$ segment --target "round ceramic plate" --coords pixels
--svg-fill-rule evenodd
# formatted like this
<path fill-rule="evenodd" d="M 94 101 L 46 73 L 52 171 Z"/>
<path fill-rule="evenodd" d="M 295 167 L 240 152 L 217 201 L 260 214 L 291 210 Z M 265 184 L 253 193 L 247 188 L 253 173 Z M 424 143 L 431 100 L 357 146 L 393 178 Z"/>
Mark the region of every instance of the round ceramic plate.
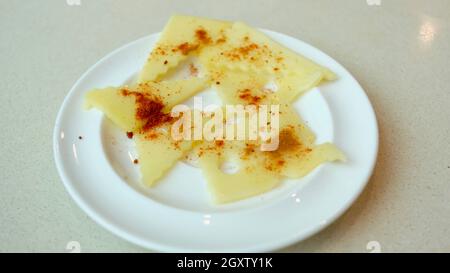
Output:
<path fill-rule="evenodd" d="M 235 203 L 220 206 L 211 204 L 206 188 L 206 182 L 198 168 L 181 161 L 153 188 L 144 188 L 139 183 L 138 166 L 131 162 L 137 157 L 131 141 L 97 110 L 83 110 L 83 99 L 86 92 L 93 88 L 122 85 L 132 80 L 140 70 L 159 34 L 148 36 L 121 47 L 105 57 L 87 71 L 75 84 L 65 99 L 57 117 L 54 133 L 54 153 L 57 169 L 66 188 L 78 205 L 95 221 L 120 237 L 143 247 L 163 251 L 183 252 L 187 251 L 238 252 L 271 251 L 302 240 L 323 229 L 343 213 L 357 197 L 366 185 L 375 164 L 378 145 L 378 132 L 374 112 L 364 91 L 348 71 L 330 57 L 310 45 L 282 34 L 270 31 L 263 31 L 269 36 L 280 43 L 329 68 L 337 74 L 339 79 L 322 85 L 303 96 L 294 103 L 295 107 L 317 136 L 317 143 L 332 141 L 347 155 L 347 163 L 325 163 L 302 179 L 285 181 L 271 192 Z M 214 92 L 208 89 L 200 95 L 214 101 Z"/>

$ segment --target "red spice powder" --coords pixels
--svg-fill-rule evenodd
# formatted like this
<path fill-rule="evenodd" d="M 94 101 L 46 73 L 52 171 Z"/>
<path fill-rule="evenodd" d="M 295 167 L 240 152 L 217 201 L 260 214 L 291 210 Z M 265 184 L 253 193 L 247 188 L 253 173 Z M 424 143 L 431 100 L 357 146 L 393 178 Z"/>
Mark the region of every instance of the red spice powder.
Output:
<path fill-rule="evenodd" d="M 285 161 L 281 159 L 277 161 L 277 163 L 279 166 L 283 166 L 285 162 Z"/>
<path fill-rule="evenodd" d="M 191 44 L 187 42 L 182 43 L 172 48 L 172 52 L 175 52 L 180 51 L 183 55 L 187 55 L 191 52 L 197 50 L 200 46 L 202 44 L 210 44 L 212 41 L 208 34 L 205 30 L 201 29 L 197 29 L 195 32 L 195 36 L 198 42 Z"/>
<path fill-rule="evenodd" d="M 281 170 L 286 163 L 285 159 L 285 155 L 289 154 L 292 155 L 297 155 L 303 152 L 304 147 L 298 138 L 293 127 L 294 126 L 288 126 L 280 131 L 279 136 L 279 145 L 277 150 L 264 152 L 266 156 L 265 166 L 264 167 L 268 170 L 277 172 Z"/>
<path fill-rule="evenodd" d="M 234 61 L 245 59 L 255 60 L 255 56 L 252 55 L 259 53 L 258 52 L 257 50 L 261 47 L 259 45 L 254 43 L 250 43 L 250 44 L 235 48 L 232 49 L 226 52 L 221 53 L 221 55 L 224 55 L 230 59 Z M 258 56 L 264 53 L 260 52 L 257 57 L 261 57 L 262 56 Z"/>
<path fill-rule="evenodd" d="M 253 43 L 251 44 L 249 44 L 249 45 L 238 48 L 238 51 L 243 55 L 247 55 L 252 51 L 259 48 L 259 46 L 257 44 Z"/>
<path fill-rule="evenodd" d="M 211 41 L 211 39 L 206 31 L 202 29 L 197 29 L 195 33 L 197 39 L 201 42 L 205 44 L 209 44 Z"/>
<path fill-rule="evenodd" d="M 219 44 L 226 42 L 226 39 L 222 37 L 222 38 L 217 39 L 216 43 Z"/>
<path fill-rule="evenodd" d="M 256 146 L 253 144 L 246 143 L 246 147 L 244 148 L 243 153 L 241 156 L 241 159 L 249 159 L 249 156 L 253 154 L 254 153 L 255 153 Z"/>
<path fill-rule="evenodd" d="M 180 51 L 183 55 L 187 55 L 192 51 L 196 50 L 198 47 L 198 45 L 192 45 L 187 42 L 185 42 L 172 49 L 173 52 Z"/>
<path fill-rule="evenodd" d="M 224 145 L 224 141 L 222 140 L 216 140 L 215 143 L 216 146 L 219 147 L 223 147 Z"/>
<path fill-rule="evenodd" d="M 151 140 L 155 139 L 159 137 L 159 134 L 157 132 L 151 131 L 152 132 L 148 132 L 145 136 L 145 139 L 150 140 Z"/>
<path fill-rule="evenodd" d="M 164 49 L 160 46 L 156 47 L 151 53 L 152 56 L 162 56 L 166 55 L 166 50 Z"/>
<path fill-rule="evenodd" d="M 280 153 L 284 153 L 290 151 L 295 151 L 301 147 L 302 146 L 293 128 L 292 127 L 289 127 L 282 129 L 279 134 L 279 144 L 278 148 L 276 152 Z M 277 154 L 273 152 L 272 152 L 272 154 Z"/>
<path fill-rule="evenodd" d="M 126 132 L 127 137 L 130 139 L 134 138 L 133 137 L 133 132 Z"/>
<path fill-rule="evenodd" d="M 251 90 L 249 89 L 245 89 L 240 91 L 239 92 L 239 98 L 246 101 L 249 104 L 257 105 L 263 98 L 260 96 L 252 95 Z"/>
<path fill-rule="evenodd" d="M 172 117 L 170 115 L 163 112 L 164 105 L 162 101 L 158 98 L 149 94 L 132 91 L 126 89 L 122 89 L 122 96 L 128 96 L 133 95 L 136 99 L 136 119 L 143 121 L 143 125 L 141 129 L 144 132 L 148 131 L 164 123 L 172 120 Z"/>

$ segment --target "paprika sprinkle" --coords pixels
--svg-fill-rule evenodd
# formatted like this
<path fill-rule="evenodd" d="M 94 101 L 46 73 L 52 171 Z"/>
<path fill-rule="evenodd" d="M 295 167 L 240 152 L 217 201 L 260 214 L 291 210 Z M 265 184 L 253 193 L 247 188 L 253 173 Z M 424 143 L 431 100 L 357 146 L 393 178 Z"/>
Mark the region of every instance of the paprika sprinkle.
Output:
<path fill-rule="evenodd" d="M 134 91 L 130 91 L 126 89 L 122 89 L 120 93 L 124 96 L 135 96 L 136 110 L 136 119 L 143 122 L 141 129 L 144 133 L 156 127 L 172 120 L 170 114 L 163 112 L 164 105 L 162 101 L 157 97 L 150 94 L 142 93 Z"/>

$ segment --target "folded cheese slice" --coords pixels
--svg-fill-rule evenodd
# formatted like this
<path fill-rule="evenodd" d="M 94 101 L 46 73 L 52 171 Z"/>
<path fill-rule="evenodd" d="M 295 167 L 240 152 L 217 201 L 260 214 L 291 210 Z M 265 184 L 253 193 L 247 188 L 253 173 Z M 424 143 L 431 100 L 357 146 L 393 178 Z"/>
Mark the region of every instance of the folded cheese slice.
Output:
<path fill-rule="evenodd" d="M 222 204 L 240 200 L 267 192 L 279 185 L 281 178 L 279 174 L 272 172 L 264 167 L 263 162 L 263 158 L 259 157 L 255 154 L 245 159 L 241 159 L 241 155 L 246 149 L 245 142 L 241 141 L 232 141 L 217 145 L 222 142 L 214 142 L 206 142 L 201 145 L 197 146 L 195 151 L 199 154 L 199 165 L 207 181 L 207 187 L 213 202 L 217 204 Z M 229 173 L 227 168 L 231 168 Z"/>
<path fill-rule="evenodd" d="M 302 75 L 321 71 L 326 80 L 332 80 L 336 77 L 334 73 L 327 68 L 319 65 L 298 53 L 276 42 L 260 31 L 241 22 L 235 22 L 230 29 L 225 30 L 226 43 L 222 43 L 214 47 L 210 47 L 202 54 L 205 61 L 211 65 L 220 66 L 225 66 L 232 69 L 240 69 L 244 71 L 251 70 L 273 74 L 284 74 L 293 72 Z"/>
<path fill-rule="evenodd" d="M 305 124 L 293 108 L 287 104 L 282 104 L 280 108 L 279 130 L 278 139 L 279 144 L 277 149 L 273 151 L 258 151 L 265 159 L 264 167 L 278 173 L 283 176 L 291 178 L 299 178 L 304 176 L 320 165 L 326 162 L 339 161 L 346 161 L 345 155 L 333 144 L 329 143 L 315 144 L 315 135 Z"/>
<path fill-rule="evenodd" d="M 205 47 L 209 47 L 224 42 L 224 31 L 232 25 L 228 22 L 222 21 L 190 16 L 174 15 L 170 19 L 166 25 L 158 41 L 151 52 L 139 76 L 139 82 L 144 82 L 158 79 L 172 68 L 176 67 L 178 64 L 192 54 L 196 54 Z"/>
<path fill-rule="evenodd" d="M 150 186 L 157 181 L 182 157 L 193 147 L 194 142 L 186 140 L 174 141 L 170 134 L 170 127 L 171 123 L 167 120 L 147 130 L 142 129 L 147 124 L 145 120 L 141 120 L 136 117 L 139 106 L 136 100 L 141 96 L 158 99 L 164 106 L 161 110 L 163 116 L 168 115 L 172 107 L 205 88 L 206 81 L 199 78 L 192 78 L 187 80 L 183 80 L 166 82 L 148 82 L 132 87 L 110 87 L 102 89 L 96 89 L 86 94 L 85 103 L 87 108 L 95 107 L 101 111 L 125 132 L 135 132 L 134 136 L 136 143 L 139 159 L 142 181 L 145 185 Z"/>
<path fill-rule="evenodd" d="M 136 96 L 127 96 L 122 92 L 135 92 L 149 95 L 160 100 L 164 106 L 164 112 L 169 113 L 172 107 L 186 100 L 200 91 L 206 88 L 208 84 L 206 80 L 202 78 L 192 78 L 185 80 L 154 82 L 148 82 L 139 84 L 135 86 L 110 87 L 99 89 L 95 89 L 88 92 L 85 97 L 85 108 L 89 109 L 93 107 L 101 111 L 111 120 L 124 131 L 137 133 L 143 124 L 143 121 L 136 119 Z"/>
<path fill-rule="evenodd" d="M 304 176 L 323 163 L 346 159 L 343 153 L 331 143 L 315 145 L 315 137 L 311 130 L 302 122 L 295 111 L 288 104 L 280 106 L 280 131 L 278 148 L 273 151 L 264 151 L 260 150 L 261 141 L 217 141 L 205 142 L 195 147 L 195 151 L 199 157 L 199 164 L 206 178 L 211 195 L 214 202 L 220 204 L 231 202 L 258 195 L 269 191 L 278 185 L 282 177 L 297 178 Z M 236 172 L 229 173 L 223 167 L 232 163 Z"/>
<path fill-rule="evenodd" d="M 276 95 L 281 102 L 290 102 L 306 91 L 318 85 L 325 80 L 333 80 L 337 77 L 332 71 L 285 47 L 274 41 L 261 32 L 241 22 L 236 22 L 230 28 L 225 31 L 226 43 L 222 43 L 211 47 L 206 48 L 199 54 L 199 58 L 203 66 L 210 71 L 235 71 L 235 73 L 241 73 L 254 74 L 258 75 L 260 81 L 263 79 L 272 81 L 277 85 L 279 93 Z"/>

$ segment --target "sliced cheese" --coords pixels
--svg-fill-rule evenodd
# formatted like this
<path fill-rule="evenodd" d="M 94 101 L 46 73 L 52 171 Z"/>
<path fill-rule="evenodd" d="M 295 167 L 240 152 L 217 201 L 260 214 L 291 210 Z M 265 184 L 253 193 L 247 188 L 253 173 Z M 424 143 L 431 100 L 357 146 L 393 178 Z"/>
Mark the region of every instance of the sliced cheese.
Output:
<path fill-rule="evenodd" d="M 203 48 L 208 47 L 222 41 L 224 35 L 224 31 L 232 25 L 229 22 L 189 16 L 176 15 L 171 17 L 164 29 L 158 41 L 149 56 L 139 76 L 139 82 L 143 82 L 157 80 L 172 68 L 176 67 L 180 62 L 187 58 L 190 54 L 194 54 Z"/>

